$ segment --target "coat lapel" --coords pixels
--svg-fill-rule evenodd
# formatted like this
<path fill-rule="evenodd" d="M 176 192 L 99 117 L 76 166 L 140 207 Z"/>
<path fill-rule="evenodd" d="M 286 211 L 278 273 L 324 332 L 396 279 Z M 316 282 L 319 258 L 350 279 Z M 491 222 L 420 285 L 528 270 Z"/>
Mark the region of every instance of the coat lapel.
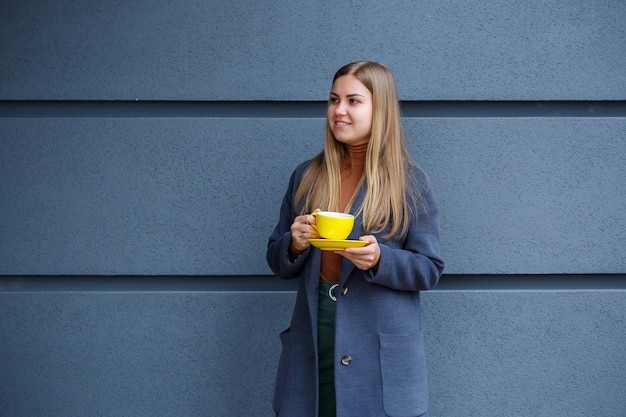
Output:
<path fill-rule="evenodd" d="M 305 272 L 305 284 L 310 312 L 315 316 L 317 315 L 319 282 L 320 276 L 319 274 L 321 262 L 321 251 L 314 250 L 309 254 L 312 258 L 310 261 L 309 266 Z"/>
<path fill-rule="evenodd" d="M 342 258 L 342 265 L 340 275 L 340 286 L 343 286 L 352 272 L 355 268 L 354 264 L 346 258 Z M 362 219 L 361 214 L 355 218 L 354 228 L 347 239 L 354 240 L 358 240 L 361 235 L 362 237 L 365 233 L 362 224 Z M 364 198 L 365 192 L 365 184 L 359 190 L 357 197 L 353 206 L 352 213 L 354 213 L 362 204 Z"/>

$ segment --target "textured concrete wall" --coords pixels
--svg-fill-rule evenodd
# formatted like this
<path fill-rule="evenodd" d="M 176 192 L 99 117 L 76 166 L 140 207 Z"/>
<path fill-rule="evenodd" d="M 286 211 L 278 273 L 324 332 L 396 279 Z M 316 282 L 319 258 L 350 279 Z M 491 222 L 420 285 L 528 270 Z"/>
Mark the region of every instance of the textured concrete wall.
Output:
<path fill-rule="evenodd" d="M 272 391 L 279 346 L 277 334 L 287 327 L 295 296 L 288 284 L 268 276 L 211 278 L 201 277 L 46 277 L 0 278 L 0 381 L 0 415 L 17 417 L 48 416 L 270 416 Z M 431 415 L 440 416 L 622 416 L 626 410 L 624 371 L 626 364 L 626 311 L 624 304 L 626 281 L 615 277 L 579 276 L 521 276 L 493 278 L 461 275 L 445 277 L 437 288 L 422 295 L 430 382 Z"/>
<path fill-rule="evenodd" d="M 25 275 L 66 274 L 246 275 L 269 274 L 264 249 L 292 168 L 321 148 L 323 119 L 119 118 L 0 118 L 7 140 L 0 143 L 3 207 L 0 273 Z M 443 207 L 443 244 L 448 273 L 618 273 L 626 271 L 626 197 L 622 189 L 626 177 L 625 118 L 407 118 L 406 123 L 412 152 L 433 178 Z"/>
<path fill-rule="evenodd" d="M 379 60 L 391 66 L 397 77 L 411 150 L 433 179 L 443 208 L 442 244 L 448 268 L 440 286 L 422 297 L 428 348 L 432 416 L 626 416 L 626 357 L 624 333 L 626 305 L 626 136 L 626 4 L 622 0 L 549 4 L 536 0 L 522 2 L 345 2 L 335 5 L 231 2 L 22 2 L 0 1 L 0 352 L 0 416 L 218 416 L 271 415 L 271 395 L 279 344 L 277 335 L 288 323 L 295 285 L 272 278 L 264 261 L 264 247 L 293 166 L 321 150 L 325 100 L 332 75 L 339 66 L 357 59 Z"/>
<path fill-rule="evenodd" d="M 1 98 L 43 99 L 246 100 L 318 100 L 328 88 L 329 74 L 348 61 L 359 59 L 381 60 L 395 69 L 402 98 L 423 100 L 519 100 L 586 99 L 623 100 L 626 87 L 623 82 L 626 55 L 624 49 L 626 11 L 621 0 L 587 2 L 549 3 L 539 0 L 512 3 L 493 0 L 478 3 L 458 0 L 444 2 L 403 0 L 384 2 L 350 0 L 337 4 L 297 3 L 287 0 L 278 0 L 271 3 L 234 0 L 227 3 L 190 0 L 175 4 L 142 0 L 112 4 L 94 1 L 67 4 L 3 0 L 0 35 L 4 42 L 0 67 L 5 82 L 0 89 Z"/>

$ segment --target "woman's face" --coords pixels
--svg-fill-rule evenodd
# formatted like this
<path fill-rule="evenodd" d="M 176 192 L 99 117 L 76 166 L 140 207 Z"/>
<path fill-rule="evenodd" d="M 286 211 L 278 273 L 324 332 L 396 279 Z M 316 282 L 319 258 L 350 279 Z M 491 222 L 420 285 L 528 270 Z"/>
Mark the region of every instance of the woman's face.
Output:
<path fill-rule="evenodd" d="M 360 145 L 368 142 L 371 134 L 373 109 L 372 94 L 358 78 L 352 75 L 345 75 L 336 79 L 331 90 L 327 112 L 327 120 L 336 140 L 347 145 Z"/>

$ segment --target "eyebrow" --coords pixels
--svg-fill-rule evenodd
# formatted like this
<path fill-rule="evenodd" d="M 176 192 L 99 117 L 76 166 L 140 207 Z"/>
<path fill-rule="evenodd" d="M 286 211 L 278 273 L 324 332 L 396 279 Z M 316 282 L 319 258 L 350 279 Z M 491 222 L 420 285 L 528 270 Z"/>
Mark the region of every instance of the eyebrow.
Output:
<path fill-rule="evenodd" d="M 349 97 L 354 97 L 356 96 L 365 98 L 365 96 L 357 93 L 352 93 L 354 94 L 349 94 L 345 97 L 351 98 Z M 331 91 L 330 95 L 338 96 L 340 95 L 336 93 Z"/>

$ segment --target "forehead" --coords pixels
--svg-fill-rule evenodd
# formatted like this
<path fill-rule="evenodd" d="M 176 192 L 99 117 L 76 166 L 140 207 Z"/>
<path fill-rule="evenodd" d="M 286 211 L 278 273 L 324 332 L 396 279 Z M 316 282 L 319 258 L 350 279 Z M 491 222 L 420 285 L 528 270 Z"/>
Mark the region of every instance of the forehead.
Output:
<path fill-rule="evenodd" d="M 345 75 L 336 79 L 332 86 L 331 93 L 342 96 L 346 96 L 356 94 L 368 97 L 372 95 L 367 88 L 356 76 L 352 75 Z"/>

